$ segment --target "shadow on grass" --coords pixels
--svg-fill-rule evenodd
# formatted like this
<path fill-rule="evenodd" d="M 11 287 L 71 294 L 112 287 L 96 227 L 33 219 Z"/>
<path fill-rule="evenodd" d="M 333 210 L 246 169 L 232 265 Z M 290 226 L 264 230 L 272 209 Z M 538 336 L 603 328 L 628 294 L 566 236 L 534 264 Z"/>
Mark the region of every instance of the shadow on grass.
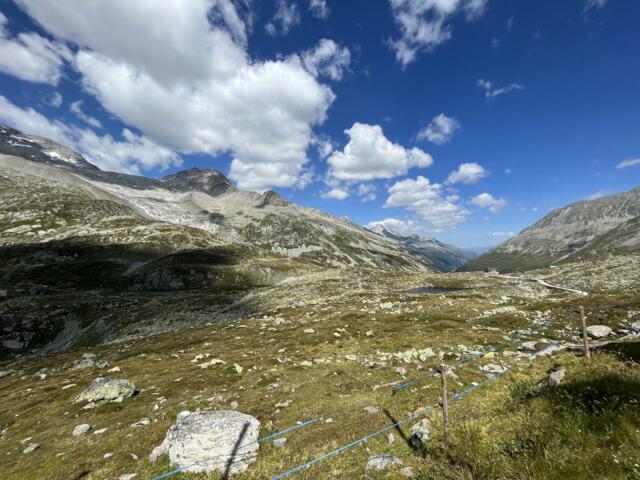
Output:
<path fill-rule="evenodd" d="M 640 340 L 635 342 L 618 342 L 605 345 L 596 349 L 596 351 L 610 353 L 616 355 L 620 359 L 624 361 L 633 361 L 637 363 L 640 362 Z"/>
<path fill-rule="evenodd" d="M 240 247 L 215 247 L 174 251 L 170 249 L 136 244 L 104 244 L 75 239 L 62 241 L 0 246 L 0 288 L 3 292 L 0 302 L 0 359 L 12 353 L 46 347 L 53 343 L 59 350 L 100 344 L 106 337 L 112 338 L 125 328 L 154 323 L 156 318 L 179 317 L 185 323 L 197 315 L 212 315 L 212 322 L 216 319 L 212 313 L 223 311 L 227 319 L 235 314 L 227 309 L 258 284 L 236 269 L 246 254 Z M 252 312 L 252 305 L 245 305 L 243 313 Z M 59 336 L 64 331 L 65 339 Z"/>

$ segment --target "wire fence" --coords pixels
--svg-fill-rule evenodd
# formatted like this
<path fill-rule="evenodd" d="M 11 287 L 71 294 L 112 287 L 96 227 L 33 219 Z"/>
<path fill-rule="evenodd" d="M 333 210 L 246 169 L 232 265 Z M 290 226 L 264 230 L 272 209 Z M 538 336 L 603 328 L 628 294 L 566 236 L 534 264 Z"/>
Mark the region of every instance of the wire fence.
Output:
<path fill-rule="evenodd" d="M 399 421 L 332 451 L 315 458 L 303 464 L 286 471 L 271 479 L 277 480 L 293 474 L 312 465 L 365 442 L 401 425 L 423 416 L 437 408 L 439 403 L 426 408 L 415 415 L 407 417 Z M 339 413 L 343 413 L 343 410 L 336 410 L 303 422 L 299 422 L 275 433 L 261 437 L 255 441 L 243 444 L 235 448 L 236 452 L 253 445 L 263 443 L 281 436 L 286 433 L 301 429 L 318 423 Z M 489 353 L 496 352 L 519 343 L 526 339 L 543 332 L 550 326 L 544 325 L 528 333 L 519 335 L 517 339 L 512 342 L 491 346 L 484 351 L 473 355 L 467 356 L 452 365 L 453 368 L 461 366 L 483 357 Z M 225 455 L 210 456 L 192 464 L 175 469 L 151 478 L 150 480 L 162 480 L 177 474 L 185 472 L 219 458 L 229 458 L 230 454 Z M 454 401 L 475 390 L 484 384 L 495 379 L 510 370 L 510 368 L 502 372 L 498 373 L 492 378 L 474 385 L 451 397 L 450 401 Z M 424 380 L 424 378 L 409 381 L 393 387 L 392 396 L 401 390 L 417 384 Z M 548 346 L 536 353 L 540 353 L 550 348 Z"/>

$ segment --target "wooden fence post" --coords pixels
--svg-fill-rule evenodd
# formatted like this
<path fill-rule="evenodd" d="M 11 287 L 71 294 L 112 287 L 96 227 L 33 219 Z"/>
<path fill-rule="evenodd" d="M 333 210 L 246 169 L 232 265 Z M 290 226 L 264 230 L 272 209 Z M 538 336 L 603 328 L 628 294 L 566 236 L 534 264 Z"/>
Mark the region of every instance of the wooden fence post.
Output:
<path fill-rule="evenodd" d="M 447 367 L 444 363 L 440 366 L 441 386 L 441 405 L 443 413 L 443 439 L 445 448 L 449 448 L 448 429 L 448 402 L 447 379 Z"/>
<path fill-rule="evenodd" d="M 590 353 L 588 336 L 587 332 L 586 317 L 584 307 L 580 306 L 580 311 L 582 330 L 583 339 L 584 345 L 584 354 L 586 359 L 589 360 L 592 358 Z"/>

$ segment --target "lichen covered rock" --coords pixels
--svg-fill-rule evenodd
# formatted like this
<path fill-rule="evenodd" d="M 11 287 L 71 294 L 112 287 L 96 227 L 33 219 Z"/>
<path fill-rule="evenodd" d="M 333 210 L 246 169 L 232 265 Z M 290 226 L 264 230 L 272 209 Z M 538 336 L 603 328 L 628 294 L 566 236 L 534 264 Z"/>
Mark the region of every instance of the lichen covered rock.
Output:
<path fill-rule="evenodd" d="M 109 402 L 120 402 L 134 395 L 136 391 L 135 386 L 131 381 L 123 379 L 112 379 L 105 377 L 98 377 L 83 392 L 76 397 L 75 402 L 88 402 L 93 403 L 106 401 Z"/>
<path fill-rule="evenodd" d="M 231 475 L 243 472 L 256 460 L 259 446 L 257 442 L 261 423 L 253 416 L 233 411 L 206 411 L 204 412 L 182 412 L 178 414 L 176 423 L 170 427 L 162 444 L 154 449 L 150 457 L 151 462 L 155 462 L 160 455 L 169 454 L 171 465 L 181 468 L 187 467 L 186 472 L 210 472 L 217 471 Z"/>

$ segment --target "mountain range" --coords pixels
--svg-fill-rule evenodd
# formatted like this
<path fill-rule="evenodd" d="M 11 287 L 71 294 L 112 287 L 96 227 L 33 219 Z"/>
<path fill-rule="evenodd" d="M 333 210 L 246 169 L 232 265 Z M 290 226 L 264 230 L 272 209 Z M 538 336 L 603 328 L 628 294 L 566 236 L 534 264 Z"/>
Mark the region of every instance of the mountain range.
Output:
<path fill-rule="evenodd" d="M 463 265 L 460 269 L 466 271 L 492 269 L 508 272 L 546 267 L 561 263 L 593 259 L 607 255 L 631 253 L 640 251 L 640 187 L 630 191 L 591 200 L 583 200 L 552 211 L 537 222 L 496 247 Z"/>

